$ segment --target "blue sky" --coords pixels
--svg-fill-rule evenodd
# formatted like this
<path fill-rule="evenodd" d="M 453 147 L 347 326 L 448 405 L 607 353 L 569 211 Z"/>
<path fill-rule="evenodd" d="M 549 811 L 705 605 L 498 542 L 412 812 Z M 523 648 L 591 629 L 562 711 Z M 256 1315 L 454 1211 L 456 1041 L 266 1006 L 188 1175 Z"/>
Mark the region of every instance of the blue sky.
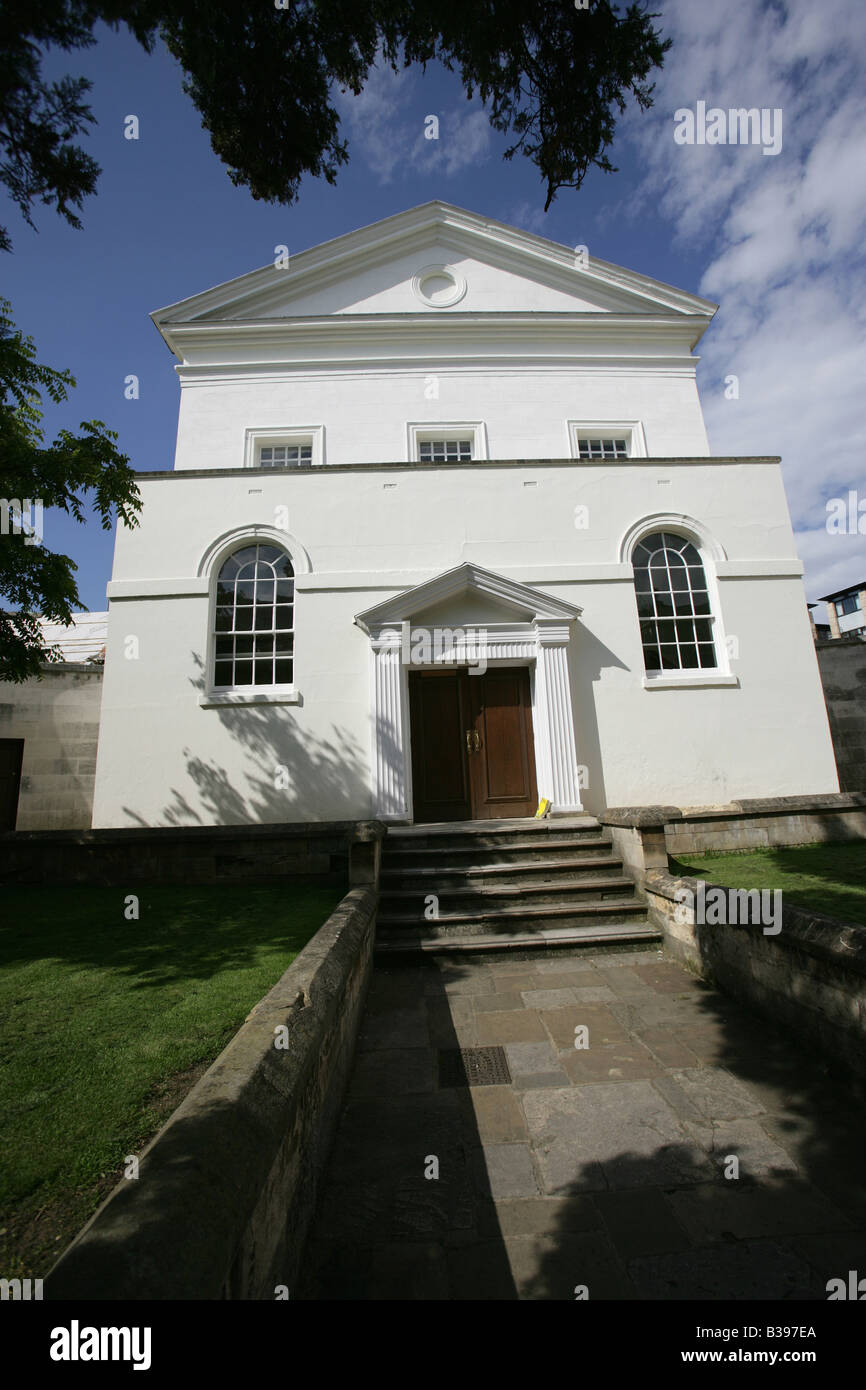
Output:
<path fill-rule="evenodd" d="M 182 87 L 178 65 L 162 50 L 149 57 L 125 34 L 99 28 L 97 47 L 82 53 L 50 53 L 46 70 L 89 76 L 96 125 L 84 144 L 103 168 L 97 194 L 83 204 L 83 231 L 70 230 L 50 209 L 36 207 L 37 234 L 9 206 L 3 209 L 14 241 L 4 283 L 17 323 L 36 340 L 39 361 L 71 369 L 79 384 L 65 405 L 45 410 L 46 434 L 95 416 L 118 432 L 120 446 L 140 471 L 172 467 L 179 390 L 170 353 L 148 318 L 150 311 L 266 263 L 282 242 L 295 252 L 435 197 L 525 228 L 720 302 L 723 307 L 701 346 L 700 386 L 713 453 L 780 454 L 810 598 L 866 576 L 866 537 L 827 534 L 825 502 L 852 489 L 866 499 L 864 307 L 856 286 L 862 284 L 866 241 L 866 7 L 853 0 L 792 0 L 786 5 L 750 0 L 659 0 L 662 31 L 674 37 L 651 113 L 628 112 L 611 153 L 618 174 L 590 173 L 580 191 L 564 190 L 545 217 L 543 186 L 528 160 L 502 161 L 506 141 L 490 129 L 478 102 L 467 103 L 457 78 L 440 69 L 376 72 L 361 97 L 339 100 L 351 158 L 335 188 L 308 178 L 294 207 L 266 206 L 232 185 Z M 766 158 L 759 147 L 682 147 L 673 142 L 674 110 L 700 101 L 712 105 L 780 108 L 785 116 L 782 153 Z M 95 521 L 82 528 L 53 513 L 45 519 L 45 544 L 73 556 L 84 606 L 103 609 L 114 541 Z M 133 372 L 140 380 L 140 400 L 124 399 L 124 377 Z M 424 117 L 440 117 L 440 141 L 423 140 Z M 730 372 L 739 376 L 739 400 L 726 400 L 722 381 Z M 124 117 L 139 117 L 140 140 L 124 139 Z"/>

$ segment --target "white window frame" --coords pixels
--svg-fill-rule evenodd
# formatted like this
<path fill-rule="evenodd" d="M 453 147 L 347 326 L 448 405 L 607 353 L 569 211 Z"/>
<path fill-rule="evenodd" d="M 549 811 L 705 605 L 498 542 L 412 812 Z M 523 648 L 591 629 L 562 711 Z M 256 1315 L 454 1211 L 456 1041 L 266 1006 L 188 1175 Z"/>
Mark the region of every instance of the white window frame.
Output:
<path fill-rule="evenodd" d="M 310 445 L 312 450 L 311 462 L 314 467 L 324 463 L 324 425 L 319 425 L 278 429 L 274 428 L 248 428 L 245 432 L 244 457 L 244 468 L 261 468 L 258 459 L 260 447 L 287 445 Z M 279 468 L 273 470 L 268 467 L 268 471 L 279 471 Z"/>
<path fill-rule="evenodd" d="M 670 521 L 653 520 L 651 524 L 642 526 L 632 540 L 627 554 L 632 573 L 631 586 L 634 595 L 634 551 L 642 540 L 658 531 L 664 531 L 681 539 L 691 542 L 701 559 L 710 605 L 709 616 L 713 638 L 713 648 L 716 653 L 716 666 L 686 666 L 657 671 L 644 671 L 641 683 L 645 691 L 697 687 L 704 685 L 740 685 L 740 678 L 733 673 L 721 611 L 721 598 L 713 553 L 705 538 L 691 525 Z M 641 640 L 641 622 L 638 618 L 638 644 L 644 664 L 644 645 Z"/>
<path fill-rule="evenodd" d="M 643 425 L 640 420 L 622 421 L 600 421 L 568 420 L 567 425 L 570 456 L 583 463 L 600 465 L 619 462 L 624 460 L 602 459 L 590 460 L 580 459 L 579 446 L 578 441 L 580 437 L 626 437 L 629 458 L 647 457 L 646 442 Z"/>
<path fill-rule="evenodd" d="M 206 646 L 206 679 L 198 703 L 203 708 L 258 704 L 303 704 L 303 699 L 297 684 L 297 647 L 292 654 L 293 679 L 291 684 L 260 686 L 215 686 L 217 586 L 222 566 L 232 554 L 248 545 L 272 545 L 287 552 L 292 565 L 295 582 L 295 594 L 292 633 L 297 638 L 297 576 L 309 572 L 295 544 L 288 544 L 286 534 L 270 528 L 256 526 L 251 528 L 241 528 L 227 536 L 209 552 L 198 572 L 208 574 L 208 630 Z"/>
<path fill-rule="evenodd" d="M 433 422 L 408 422 L 407 427 L 407 462 L 420 464 L 420 443 L 435 440 L 451 441 L 470 438 L 472 445 L 472 462 L 488 458 L 485 422 Z M 425 466 L 438 467 L 444 465 L 430 464 Z"/>

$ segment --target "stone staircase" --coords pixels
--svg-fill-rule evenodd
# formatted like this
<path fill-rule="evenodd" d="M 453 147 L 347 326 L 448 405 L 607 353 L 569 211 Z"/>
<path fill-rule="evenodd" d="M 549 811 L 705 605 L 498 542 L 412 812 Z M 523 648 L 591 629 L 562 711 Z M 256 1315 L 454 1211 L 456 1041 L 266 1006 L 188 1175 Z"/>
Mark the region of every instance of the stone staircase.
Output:
<path fill-rule="evenodd" d="M 383 845 L 376 950 L 379 955 L 412 952 L 500 950 L 640 942 L 660 940 L 660 932 L 648 922 L 645 903 L 637 897 L 633 880 L 623 873 L 622 861 L 614 855 L 609 835 L 591 815 L 545 820 L 501 820 L 390 828 Z"/>

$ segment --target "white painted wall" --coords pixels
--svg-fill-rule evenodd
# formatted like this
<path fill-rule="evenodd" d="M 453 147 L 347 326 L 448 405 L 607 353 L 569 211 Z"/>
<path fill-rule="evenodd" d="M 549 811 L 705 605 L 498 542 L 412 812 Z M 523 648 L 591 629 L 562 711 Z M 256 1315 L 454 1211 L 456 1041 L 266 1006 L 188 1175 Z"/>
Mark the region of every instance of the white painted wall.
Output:
<path fill-rule="evenodd" d="M 584 464 L 323 470 L 208 477 L 183 474 L 139 478 L 144 502 L 141 527 L 118 533 L 111 601 L 94 817 L 96 827 L 368 817 L 371 736 L 368 639 L 352 622 L 356 612 L 468 560 L 584 608 L 575 628 L 570 663 L 578 758 L 588 769 L 587 808 L 654 802 L 706 804 L 742 797 L 836 791 L 838 784 L 814 648 L 779 468 L 774 463 L 713 463 L 699 459 L 678 464 L 641 461 L 591 467 Z M 199 573 L 203 557 L 219 536 L 242 526 L 272 526 L 279 507 L 288 506 L 289 531 L 309 555 L 311 572 L 297 579 L 296 682 L 303 703 L 215 709 L 199 706 L 209 623 L 209 575 Z M 725 558 L 716 565 L 723 631 L 737 639 L 739 655 L 731 664 L 740 686 L 646 691 L 630 571 L 621 561 L 622 540 L 637 521 L 674 512 L 696 519 Z M 589 507 L 589 527 L 574 527 L 574 506 Z M 275 788 L 280 765 L 291 770 L 288 790 Z M 138 639 L 138 658 L 124 656 L 130 635 Z M 467 604 L 465 625 L 477 620 Z"/>
<path fill-rule="evenodd" d="M 407 461 L 407 423 L 480 421 L 485 423 L 490 459 L 569 458 L 571 454 L 566 421 L 640 420 L 643 424 L 648 454 L 658 457 L 708 455 L 709 449 L 692 368 L 675 371 L 647 365 L 640 373 L 631 369 L 514 367 L 503 363 L 495 371 L 462 369 L 431 359 L 420 371 L 342 369 L 320 373 L 267 371 L 261 378 L 224 376 L 214 382 L 197 377 L 185 382 L 182 394 L 175 465 L 178 470 L 243 467 L 246 429 L 286 429 L 324 425 L 324 464 Z M 433 377 L 439 399 L 428 399 Z"/>

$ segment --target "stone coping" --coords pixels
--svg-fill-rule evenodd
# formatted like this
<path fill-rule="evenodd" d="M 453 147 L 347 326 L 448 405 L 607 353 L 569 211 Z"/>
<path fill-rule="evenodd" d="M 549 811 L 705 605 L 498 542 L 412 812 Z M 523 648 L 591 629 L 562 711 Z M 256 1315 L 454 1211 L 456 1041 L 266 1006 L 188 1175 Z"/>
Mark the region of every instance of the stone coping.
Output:
<path fill-rule="evenodd" d="M 662 828 L 667 822 L 683 819 L 683 812 L 679 807 L 656 805 L 654 806 L 622 807 L 608 808 L 598 816 L 600 824 L 614 827 L 643 829 Z"/>
<path fill-rule="evenodd" d="M 401 461 L 341 464 L 304 464 L 285 471 L 295 475 L 325 475 L 342 472 L 388 471 L 437 472 L 502 468 L 552 467 L 588 468 L 601 465 L 619 468 L 683 465 L 775 465 L 781 462 L 781 456 L 689 456 L 630 457 L 620 460 L 593 460 L 570 458 L 480 459 L 464 462 L 428 464 L 412 461 Z M 140 470 L 135 473 L 136 479 L 211 478 L 218 476 L 274 476 L 274 468 L 232 467 L 205 469 Z"/>
<path fill-rule="evenodd" d="M 7 831 L 0 834 L 0 845 L 36 844 L 41 845 L 118 845 L 162 840 L 176 842 L 184 840 L 209 842 L 242 839 L 283 839 L 350 835 L 354 843 L 381 840 L 387 832 L 384 823 L 376 821 L 305 821 L 301 822 L 265 824 L 243 824 L 223 826 L 137 827 L 52 831 Z"/>
<path fill-rule="evenodd" d="M 766 798 L 749 798 L 716 805 L 679 807 L 656 805 L 637 807 L 609 807 L 597 817 L 601 824 L 627 828 L 655 828 L 674 821 L 728 819 L 736 817 L 765 817 L 858 810 L 866 809 L 866 792 L 849 792 Z"/>
<path fill-rule="evenodd" d="M 834 918 L 825 914 L 784 904 L 783 892 L 783 928 L 779 934 L 770 938 L 764 937 L 760 925 L 749 923 L 725 923 L 726 929 L 754 934 L 764 940 L 770 939 L 783 949 L 797 950 L 835 966 L 851 970 L 866 977 L 866 926 Z M 702 880 L 706 887 L 724 887 L 728 891 L 749 891 L 728 889 L 726 885 L 715 885 L 712 881 L 688 877 L 676 877 L 662 870 L 647 870 L 644 883 L 647 892 L 674 901 L 677 890 L 687 888 L 695 895 Z"/>
<path fill-rule="evenodd" d="M 42 675 L 61 674 L 68 673 L 98 675 L 103 676 L 105 667 L 103 661 L 82 662 L 66 661 L 40 663 L 40 671 Z"/>
<path fill-rule="evenodd" d="M 273 1283 L 290 1283 L 314 1205 L 318 1175 L 326 1156 L 340 1093 L 351 1060 L 365 974 L 371 955 L 377 894 L 354 888 L 343 899 L 273 988 L 258 1002 L 231 1041 L 141 1154 L 138 1179 L 121 1181 L 49 1272 L 44 1288 L 48 1299 L 218 1299 L 226 1297 L 274 1298 Z M 275 1047 L 276 1029 L 286 1027 L 287 1047 Z"/>

